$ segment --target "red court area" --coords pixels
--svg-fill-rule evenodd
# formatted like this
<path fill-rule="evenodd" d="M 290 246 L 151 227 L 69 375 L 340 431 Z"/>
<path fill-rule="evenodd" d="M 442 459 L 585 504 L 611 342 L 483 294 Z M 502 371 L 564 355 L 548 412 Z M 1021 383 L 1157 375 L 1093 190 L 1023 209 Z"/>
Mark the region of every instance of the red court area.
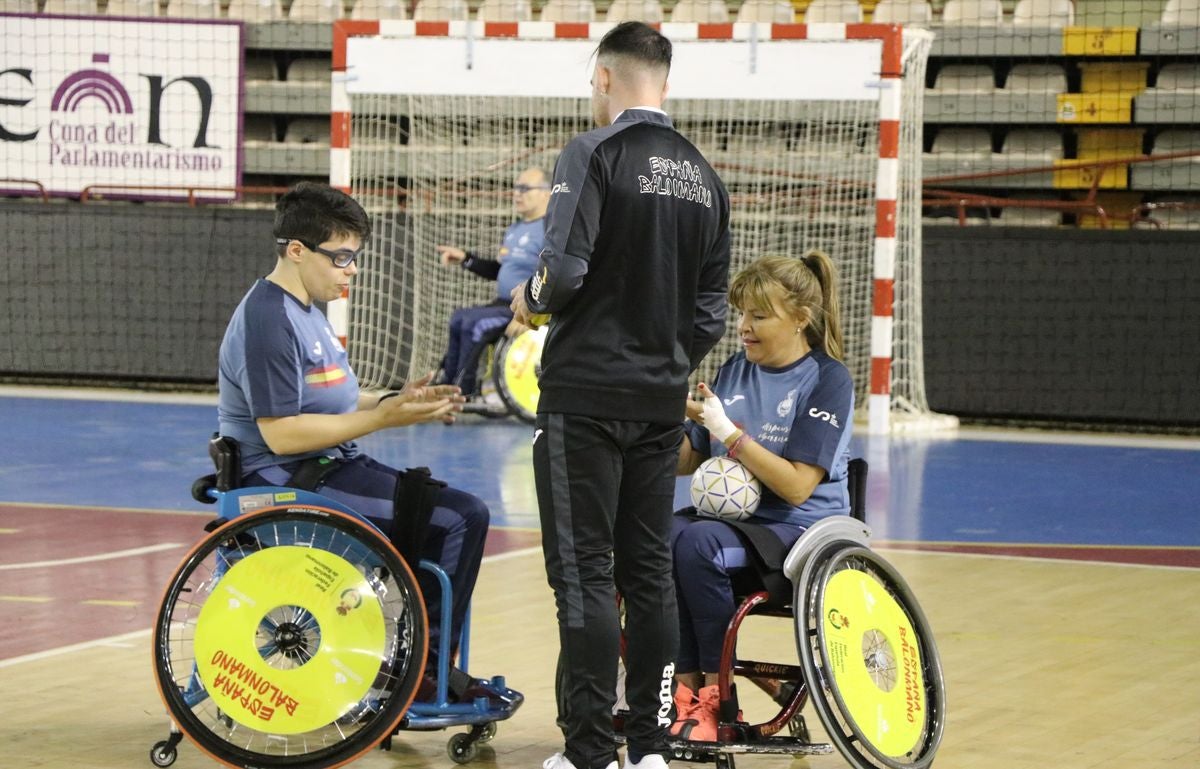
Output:
<path fill-rule="evenodd" d="M 212 518 L 212 514 L 128 510 L 122 509 L 0 504 L 0 660 L 148 629 L 152 624 L 167 583 L 187 551 L 204 536 L 203 526 Z M 537 531 L 494 528 L 489 534 L 485 556 L 538 546 L 541 537 Z"/>

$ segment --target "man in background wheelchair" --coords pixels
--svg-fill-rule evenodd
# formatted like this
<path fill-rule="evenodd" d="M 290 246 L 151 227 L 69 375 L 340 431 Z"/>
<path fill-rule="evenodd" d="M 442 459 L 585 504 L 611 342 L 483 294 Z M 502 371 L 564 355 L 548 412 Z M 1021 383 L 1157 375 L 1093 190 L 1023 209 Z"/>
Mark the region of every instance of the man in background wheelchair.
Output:
<path fill-rule="evenodd" d="M 544 170 L 532 167 L 521 172 L 513 186 L 513 203 L 518 219 L 507 227 L 495 259 L 486 258 L 454 246 L 440 245 L 436 246 L 442 266 L 456 265 L 484 279 L 496 281 L 496 292 L 492 301 L 483 305 L 459 308 L 453 311 L 449 324 L 449 337 L 438 382 L 458 385 L 468 399 L 467 410 L 487 412 L 480 388 L 477 371 L 484 350 L 503 336 L 514 337 L 527 328 L 515 321 L 509 307 L 512 288 L 531 278 L 544 243 L 544 219 L 550 196 L 549 180 Z"/>
<path fill-rule="evenodd" d="M 219 433 L 237 444 L 240 455 L 240 486 L 287 486 L 315 492 L 348 506 L 376 526 L 398 546 L 415 532 L 424 532 L 418 555 L 440 565 L 452 583 L 451 656 L 453 660 L 479 571 L 490 515 L 484 502 L 470 493 L 440 483 L 427 520 L 420 520 L 401 504 L 404 474 L 363 454 L 355 440 L 377 430 L 432 421 L 453 421 L 464 400 L 455 384 L 430 386 L 431 374 L 383 397 L 362 393 L 344 350 L 326 317 L 314 304 L 338 298 L 358 271 L 356 261 L 370 235 L 370 221 L 361 206 L 347 195 L 324 184 L 302 183 L 283 196 L 277 204 L 274 230 L 276 262 L 273 270 L 249 289 L 232 316 L 220 348 L 219 383 Z M 425 681 L 417 699 L 429 699 L 434 691 L 441 609 L 439 581 L 423 570 L 417 575 L 429 619 L 430 639 Z M 448 688 L 457 697 L 473 698 L 478 681 L 450 666 Z"/>

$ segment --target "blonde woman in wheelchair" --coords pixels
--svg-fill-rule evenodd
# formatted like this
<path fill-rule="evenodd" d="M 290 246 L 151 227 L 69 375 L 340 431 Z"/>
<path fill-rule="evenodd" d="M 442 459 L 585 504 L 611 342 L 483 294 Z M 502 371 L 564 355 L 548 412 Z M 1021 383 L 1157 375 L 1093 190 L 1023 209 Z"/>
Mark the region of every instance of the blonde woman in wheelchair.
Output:
<path fill-rule="evenodd" d="M 700 384 L 700 401 L 689 400 L 685 439 L 680 448 L 677 472 L 690 476 L 707 458 L 724 455 L 742 464 L 762 485 L 761 501 L 750 517 L 732 523 L 691 508 L 678 512 L 673 522 L 672 543 L 680 625 L 680 647 L 676 667 L 676 719 L 670 731 L 676 739 L 711 743 L 718 739 L 719 704 L 718 675 L 726 629 L 737 608 L 734 584 L 755 575 L 755 561 L 764 549 L 755 545 L 765 535 L 777 553 L 786 553 L 808 526 L 825 517 L 850 514 L 847 478 L 854 391 L 850 373 L 842 362 L 842 340 L 836 269 L 828 255 L 812 250 L 802 257 L 770 256 L 757 259 L 733 278 L 729 292 L 730 304 L 740 312 L 737 329 L 743 348 L 723 364 L 711 386 Z"/>

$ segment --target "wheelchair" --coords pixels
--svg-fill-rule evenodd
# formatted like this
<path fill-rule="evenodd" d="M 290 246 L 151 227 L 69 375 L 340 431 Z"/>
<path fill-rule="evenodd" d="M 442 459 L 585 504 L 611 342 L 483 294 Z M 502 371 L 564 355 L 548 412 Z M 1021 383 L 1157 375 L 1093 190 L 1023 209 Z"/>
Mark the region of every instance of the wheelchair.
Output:
<path fill-rule="evenodd" d="M 378 745 L 390 750 L 392 736 L 400 731 L 470 727 L 448 739 L 447 754 L 456 764 L 469 762 L 523 702 L 523 695 L 507 687 L 502 676 L 471 680 L 471 701 L 452 701 L 449 693 L 451 589 L 448 576 L 436 563 L 418 559 L 420 534 L 409 537 L 400 550 L 372 524 L 347 507 L 317 493 L 289 487 L 232 488 L 241 476 L 236 442 L 216 438 L 209 446 L 219 472 L 196 480 L 193 497 L 218 506 L 218 517 L 205 527 L 208 533 L 184 558 L 169 582 L 154 625 L 153 658 L 156 684 L 171 719 L 169 735 L 149 750 L 153 765 L 167 767 L 177 759 L 177 747 L 185 734 L 200 750 L 226 766 L 243 768 L 324 769 L 349 763 Z M 425 606 L 410 563 L 433 573 L 441 587 L 441 630 L 436 693 L 431 701 L 414 701 L 423 681 L 429 635 Z M 469 616 L 462 632 L 458 664 L 468 669 Z M 405 474 L 419 483 L 428 478 L 417 470 Z"/>
<path fill-rule="evenodd" d="M 479 383 L 478 391 L 467 395 L 481 396 L 474 402 L 468 402 L 464 407 L 464 412 L 493 417 L 515 416 L 522 421 L 531 424 L 535 421 L 539 396 L 538 382 L 542 349 L 547 333 L 547 326 L 525 331 L 511 338 L 498 329 L 481 359 L 477 379 Z"/>
<path fill-rule="evenodd" d="M 851 516 L 835 516 L 820 520 L 806 530 L 784 558 L 781 573 L 755 579 L 758 589 L 738 593 L 740 603 L 726 630 L 718 676 L 719 706 L 717 741 L 711 742 L 672 739 L 671 746 L 675 759 L 714 763 L 721 769 L 734 769 L 737 754 L 784 754 L 798 757 L 839 752 L 854 769 L 923 769 L 931 765 L 942 738 L 945 722 L 945 690 L 940 660 L 928 622 L 904 579 L 887 561 L 869 548 L 870 529 L 865 522 L 864 497 L 867 466 L 863 459 L 853 459 L 849 469 Z M 793 625 L 798 658 L 780 663 L 736 658 L 737 635 L 750 616 L 785 618 Z M 750 681 L 768 693 L 779 709 L 765 721 L 750 723 L 741 717 L 735 677 Z M 813 742 L 801 711 L 809 699 L 832 744 Z M 613 721 L 618 730 L 623 716 L 619 712 Z"/>

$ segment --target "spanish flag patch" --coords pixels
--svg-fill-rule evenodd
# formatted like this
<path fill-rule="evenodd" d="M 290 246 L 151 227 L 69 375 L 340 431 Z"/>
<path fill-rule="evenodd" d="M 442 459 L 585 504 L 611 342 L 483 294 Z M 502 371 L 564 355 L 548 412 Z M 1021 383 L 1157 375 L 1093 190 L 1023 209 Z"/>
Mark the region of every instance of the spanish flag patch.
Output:
<path fill-rule="evenodd" d="M 331 387 L 343 383 L 347 378 L 347 374 L 340 366 L 334 365 L 313 369 L 305 375 L 305 383 L 314 387 Z"/>

